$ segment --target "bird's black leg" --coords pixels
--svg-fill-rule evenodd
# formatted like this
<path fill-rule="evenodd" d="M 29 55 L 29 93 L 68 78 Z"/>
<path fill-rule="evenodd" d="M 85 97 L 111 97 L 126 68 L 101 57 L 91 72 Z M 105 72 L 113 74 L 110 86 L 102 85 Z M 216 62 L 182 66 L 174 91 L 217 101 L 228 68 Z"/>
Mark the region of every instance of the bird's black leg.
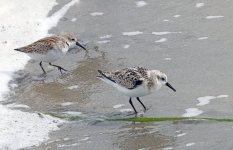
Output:
<path fill-rule="evenodd" d="M 42 65 L 42 60 L 39 64 L 41 68 L 42 69 L 44 74 L 46 74 L 46 73 Z"/>
<path fill-rule="evenodd" d="M 146 107 L 145 106 L 141 101 L 138 96 L 137 99 L 141 104 L 144 108 L 144 113 L 146 111 Z"/>
<path fill-rule="evenodd" d="M 130 96 L 129 102 L 133 108 L 135 112 L 136 115 L 137 113 L 137 112 L 132 102 L 131 98 Z"/>
<path fill-rule="evenodd" d="M 52 62 L 49 62 L 49 65 L 53 66 L 58 68 L 58 69 L 61 73 L 62 75 L 62 70 L 64 71 L 68 71 L 60 66 L 54 65 L 50 63 Z"/>

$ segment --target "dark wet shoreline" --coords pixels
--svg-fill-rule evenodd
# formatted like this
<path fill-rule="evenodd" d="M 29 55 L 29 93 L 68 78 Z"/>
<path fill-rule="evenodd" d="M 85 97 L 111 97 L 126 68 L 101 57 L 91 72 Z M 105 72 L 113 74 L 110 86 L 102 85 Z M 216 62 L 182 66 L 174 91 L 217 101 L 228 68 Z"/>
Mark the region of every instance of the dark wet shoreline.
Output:
<path fill-rule="evenodd" d="M 233 118 L 231 99 L 232 95 L 232 64 L 233 52 L 231 52 L 233 35 L 229 32 L 233 23 L 231 11 L 233 7 L 233 3 L 229 1 L 204 0 L 205 6 L 199 9 L 195 7 L 196 1 L 145 1 L 149 4 L 140 8 L 135 7 L 135 1 L 112 0 L 108 1 L 81 0 L 79 4 L 72 7 L 58 24 L 56 28 L 51 29 L 49 33 L 56 33 L 62 31 L 74 32 L 86 44 L 89 52 L 87 56 L 83 50 L 68 55 L 55 63 L 61 64 L 70 71 L 62 75 L 54 68 L 45 68 L 50 71 L 45 82 L 36 82 L 31 80 L 31 75 L 36 75 L 42 73 L 37 63 L 28 63 L 24 70 L 16 73 L 14 83 L 19 85 L 7 102 L 14 102 L 27 105 L 31 108 L 23 111 L 34 111 L 46 113 L 80 112 L 88 116 L 99 115 L 119 114 L 121 109 L 131 108 L 127 98 L 116 91 L 95 78 L 97 69 L 107 70 L 109 71 L 131 66 L 140 66 L 162 70 L 168 74 L 169 81 L 178 89 L 175 94 L 165 87 L 155 94 L 141 98 L 149 109 L 144 116 L 162 117 L 173 116 L 182 116 L 187 108 L 197 108 L 204 111 L 201 117 L 218 117 Z M 67 124 L 62 125 L 60 130 L 50 134 L 50 139 L 37 147 L 27 148 L 31 149 L 77 149 L 88 150 L 93 148 L 97 150 L 120 149 L 132 150 L 137 149 L 161 149 L 171 147 L 175 149 L 232 149 L 232 123 L 200 122 L 172 122 L 150 123 L 118 122 L 98 121 L 90 119 L 73 121 Z M 228 93 L 228 98 L 214 100 L 204 106 L 196 106 L 198 97 L 211 95 L 215 96 Z M 98 44 L 99 36 L 112 35 L 109 43 L 103 44 Z M 140 31 L 144 34 L 132 36 L 123 36 L 122 32 Z M 151 34 L 153 32 L 164 32 L 162 31 L 182 32 L 158 36 Z M 224 15 L 224 18 L 212 20 L 204 19 L 209 15 Z M 59 4 L 51 11 L 50 15 L 66 3 L 59 0 Z M 103 16 L 90 16 L 91 12 L 103 12 Z M 154 43 L 161 38 L 167 38 L 167 42 Z M 126 104 L 117 110 L 112 107 L 118 104 Z M 71 101 L 71 105 L 64 106 L 60 104 Z M 127 50 L 123 47 L 127 44 L 131 45 Z M 209 38 L 204 40 L 197 39 L 205 36 Z M 78 86 L 74 89 L 66 89 L 71 86 Z M 196 143 L 188 148 L 187 143 Z M 72 18 L 77 18 L 76 22 L 71 22 Z M 182 15 L 178 18 L 173 18 L 177 14 Z M 140 108 L 140 105 L 136 103 L 136 107 Z M 169 22 L 163 22 L 166 18 Z"/>

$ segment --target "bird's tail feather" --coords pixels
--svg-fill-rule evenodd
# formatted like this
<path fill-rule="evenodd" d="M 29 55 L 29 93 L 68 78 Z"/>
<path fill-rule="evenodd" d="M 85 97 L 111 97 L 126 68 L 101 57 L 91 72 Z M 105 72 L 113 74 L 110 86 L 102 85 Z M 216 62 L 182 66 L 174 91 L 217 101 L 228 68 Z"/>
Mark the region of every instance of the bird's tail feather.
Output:
<path fill-rule="evenodd" d="M 13 50 L 17 51 L 22 51 L 20 49 L 16 48 L 16 49 Z"/>
<path fill-rule="evenodd" d="M 109 77 L 100 70 L 98 70 L 98 71 L 100 75 L 97 76 L 98 78 L 107 79 L 115 83 L 115 81 Z"/>
<path fill-rule="evenodd" d="M 15 49 L 14 50 L 22 52 L 23 51 L 19 48 Z"/>

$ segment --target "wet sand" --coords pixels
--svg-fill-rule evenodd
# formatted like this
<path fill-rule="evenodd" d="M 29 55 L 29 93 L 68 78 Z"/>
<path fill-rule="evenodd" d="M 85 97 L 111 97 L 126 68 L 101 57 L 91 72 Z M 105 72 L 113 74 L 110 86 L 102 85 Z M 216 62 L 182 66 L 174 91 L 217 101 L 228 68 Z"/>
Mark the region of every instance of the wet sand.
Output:
<path fill-rule="evenodd" d="M 20 86 L 14 89 L 6 103 L 16 103 L 28 105 L 31 109 L 23 109 L 23 111 L 35 111 L 43 113 L 54 113 L 61 114 L 65 112 L 75 112 L 85 117 L 60 126 L 61 130 L 51 133 L 50 140 L 37 147 L 27 149 L 78 149 L 87 150 L 91 149 L 102 150 L 115 149 L 132 150 L 139 149 L 143 150 L 152 149 L 232 149 L 232 123 L 200 121 L 142 123 L 126 122 L 115 122 L 97 119 L 98 117 L 121 116 L 126 115 L 121 110 L 131 108 L 127 98 L 119 93 L 114 89 L 95 78 L 97 69 L 108 70 L 113 70 L 131 66 L 142 66 L 163 71 L 167 73 L 169 81 L 177 90 L 176 94 L 164 86 L 158 93 L 141 98 L 149 110 L 143 115 L 152 117 L 181 116 L 185 113 L 185 109 L 195 108 L 204 112 L 199 117 L 210 117 L 233 118 L 232 101 L 233 65 L 232 61 L 233 53 L 231 49 L 233 36 L 231 32 L 233 23 L 232 15 L 233 1 L 204 0 L 204 7 L 199 8 L 195 7 L 197 2 L 189 0 L 161 1 L 148 0 L 146 5 L 142 7 L 136 7 L 135 1 L 112 0 L 108 1 L 85 0 L 71 8 L 66 15 L 62 18 L 57 27 L 52 29 L 49 33 L 56 33 L 62 31 L 74 32 L 88 47 L 88 54 L 81 50 L 72 52 L 55 64 L 61 65 L 69 71 L 62 75 L 54 68 L 45 67 L 49 72 L 45 81 L 33 81 L 32 77 L 42 73 L 37 62 L 33 63 L 28 63 L 25 69 L 15 74 L 15 80 L 11 83 L 16 83 Z M 197 98 L 207 96 L 217 96 L 220 95 L 228 95 L 228 97 L 210 100 L 208 104 L 201 106 L 197 106 L 198 102 Z M 52 10 L 51 14 L 61 7 L 65 3 L 58 0 L 59 4 Z M 136 33 L 137 30 L 143 33 L 132 36 L 123 35 L 124 32 Z M 155 35 L 151 32 L 166 32 L 172 33 L 161 35 Z M 221 16 L 225 16 L 221 18 L 206 19 L 207 16 Z M 125 104 L 125 106 L 116 109 L 112 107 L 118 104 Z M 91 16 L 95 12 L 103 12 L 103 15 Z M 112 34 L 110 38 L 103 39 L 99 37 Z M 136 107 L 142 112 L 141 106 L 135 101 Z M 165 37 L 168 41 L 160 40 Z M 75 17 L 77 21 L 70 21 Z M 165 42 L 154 42 L 159 40 Z"/>

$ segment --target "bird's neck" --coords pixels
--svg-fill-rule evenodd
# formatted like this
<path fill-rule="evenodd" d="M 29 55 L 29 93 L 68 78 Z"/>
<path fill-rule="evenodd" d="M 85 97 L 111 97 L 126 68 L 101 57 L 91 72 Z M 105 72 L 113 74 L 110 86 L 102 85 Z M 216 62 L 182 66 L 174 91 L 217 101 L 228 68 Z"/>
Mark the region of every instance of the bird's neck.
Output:
<path fill-rule="evenodd" d="M 156 75 L 152 72 L 148 72 L 148 78 L 147 83 L 146 83 L 149 90 L 156 90 L 160 89 L 162 85 L 155 76 Z"/>
<path fill-rule="evenodd" d="M 146 85 L 147 83 L 146 87 L 147 86 L 149 90 L 151 90 L 155 88 L 155 81 L 154 83 L 153 78 L 148 78 Z"/>

